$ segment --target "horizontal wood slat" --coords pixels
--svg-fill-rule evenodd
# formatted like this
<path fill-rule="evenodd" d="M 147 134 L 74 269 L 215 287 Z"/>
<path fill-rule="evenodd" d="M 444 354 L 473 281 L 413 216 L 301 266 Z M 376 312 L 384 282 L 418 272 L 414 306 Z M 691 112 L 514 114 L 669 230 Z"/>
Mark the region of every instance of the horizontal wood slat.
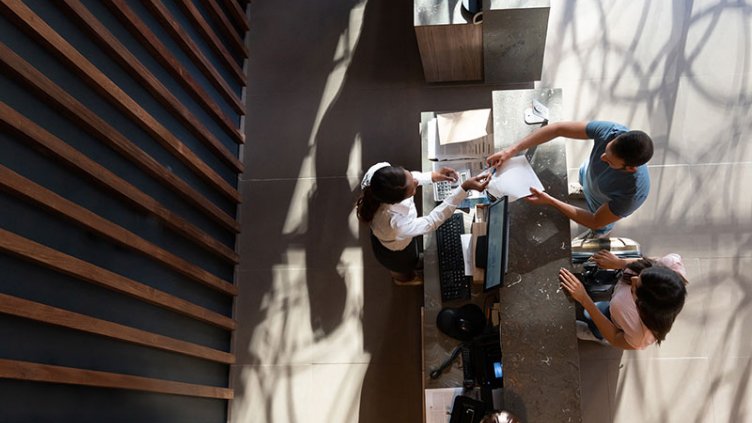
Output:
<path fill-rule="evenodd" d="M 5 167 L 0 165 L 0 188 L 4 188 L 13 194 L 34 202 L 39 206 L 60 214 L 77 224 L 102 236 L 117 244 L 145 255 L 150 258 L 191 279 L 228 295 L 237 295 L 237 289 L 234 285 L 187 261 L 151 243 L 131 232 L 31 181 Z"/>
<path fill-rule="evenodd" d="M 61 3 L 66 5 L 70 13 L 94 38 L 104 50 L 120 64 L 131 76 L 137 80 L 162 104 L 167 108 L 191 130 L 193 134 L 212 150 L 223 162 L 239 172 L 243 171 L 244 167 L 240 160 L 227 149 L 201 122 L 194 114 L 164 86 L 158 78 L 154 75 L 111 33 L 107 29 L 79 0 L 66 0 Z"/>
<path fill-rule="evenodd" d="M 59 326 L 123 341 L 143 346 L 164 350 L 211 361 L 227 364 L 232 364 L 235 360 L 232 354 L 184 341 L 96 318 L 16 297 L 0 293 L 0 312 L 48 324 Z"/>
<path fill-rule="evenodd" d="M 220 176 L 179 140 L 156 119 L 152 116 L 82 55 L 71 45 L 23 3 L 11 0 L 0 0 L 0 8 L 23 29 L 29 33 L 72 68 L 86 81 L 102 95 L 138 124 L 165 148 L 181 161 L 196 174 L 228 198 L 239 204 L 240 196 L 236 189 Z"/>
<path fill-rule="evenodd" d="M 168 70 L 171 74 L 203 108 L 222 124 L 226 131 L 230 133 L 239 144 L 245 140 L 243 134 L 239 132 L 238 125 L 232 121 L 212 99 L 212 97 L 181 63 L 176 59 L 172 53 L 159 39 L 128 5 L 126 1 L 112 0 L 105 0 L 105 3 L 109 8 L 123 23 L 126 27 L 141 43 L 164 68 Z M 230 102 L 230 104 L 239 115 L 245 114 L 245 106 L 241 103 Z"/>
<path fill-rule="evenodd" d="M 229 14 L 232 18 L 241 28 L 241 32 L 249 31 L 249 26 L 247 20 L 246 15 L 243 9 L 236 0 L 223 0 L 226 7 L 230 12 Z"/>
<path fill-rule="evenodd" d="M 23 136 L 27 140 L 37 146 L 51 153 L 59 159 L 83 173 L 103 187 L 117 194 L 131 205 L 154 216 L 176 232 L 193 241 L 203 248 L 233 263 L 238 263 L 238 254 L 168 209 L 153 198 L 144 193 L 127 181 L 116 175 L 79 152 L 63 141 L 28 119 L 4 103 L 0 101 L 0 122 Z"/>
<path fill-rule="evenodd" d="M 235 330 L 236 322 L 230 318 L 123 276 L 63 253 L 0 228 L 0 250 L 66 275 L 137 299 L 145 302 L 227 330 Z"/>
<path fill-rule="evenodd" d="M 0 359 L 0 378 L 54 383 L 80 385 L 96 387 L 124 389 L 196 397 L 201 397 L 228 400 L 234 398 L 232 389 L 170 381 L 115 373 L 81 369 L 13 360 Z"/>
<path fill-rule="evenodd" d="M 180 0 L 179 3 L 191 21 L 204 38 L 211 46 L 216 54 L 220 57 L 231 70 L 236 79 L 246 85 L 246 78 L 241 68 L 210 26 L 192 2 L 192 0 Z"/>
<path fill-rule="evenodd" d="M 61 109 L 70 119 L 79 124 L 101 141 L 128 159 L 148 174 L 175 192 L 195 206 L 201 211 L 225 227 L 235 232 L 239 232 L 239 224 L 231 217 L 216 206 L 193 188 L 138 147 L 97 115 L 55 84 L 35 68 L 25 61 L 6 46 L 0 42 L 0 61 L 11 74 L 31 87 L 35 92 Z"/>
<path fill-rule="evenodd" d="M 218 73 L 216 69 L 206 57 L 192 39 L 185 32 L 166 7 L 158 0 L 142 0 L 142 1 L 162 25 L 172 36 L 197 67 L 224 97 L 230 102 L 240 101 L 240 98 L 236 95 L 223 77 Z M 241 71 L 235 76 L 241 84 L 245 85 L 245 77 Z"/>
<path fill-rule="evenodd" d="M 236 52 L 243 54 L 244 57 L 248 57 L 248 51 L 241 37 L 241 36 L 228 20 L 225 14 L 215 0 L 201 0 L 201 2 L 213 17 L 224 34 L 231 41 L 231 45 Z"/>

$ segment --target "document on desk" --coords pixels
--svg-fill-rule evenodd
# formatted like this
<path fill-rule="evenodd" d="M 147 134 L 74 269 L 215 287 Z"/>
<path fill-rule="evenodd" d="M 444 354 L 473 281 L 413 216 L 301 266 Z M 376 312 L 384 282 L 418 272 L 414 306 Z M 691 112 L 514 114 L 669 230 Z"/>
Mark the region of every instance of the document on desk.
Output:
<path fill-rule="evenodd" d="M 472 234 L 461 234 L 460 237 L 461 241 L 464 264 L 465 276 L 473 276 L 473 268 L 474 266 L 473 261 L 473 257 L 471 249 L 471 244 Z"/>
<path fill-rule="evenodd" d="M 486 136 L 491 132 L 490 127 L 490 121 L 491 109 L 477 109 L 446 113 L 440 113 L 436 115 L 439 141 L 440 145 L 469 141 Z"/>
<path fill-rule="evenodd" d="M 484 159 L 493 153 L 493 134 L 488 134 L 471 140 L 460 142 L 455 142 L 442 145 L 439 138 L 438 129 L 437 118 L 434 118 L 427 122 L 425 129 L 427 140 L 427 155 L 429 160 L 438 160 L 442 161 L 447 160 L 470 159 Z"/>
<path fill-rule="evenodd" d="M 449 423 L 454 400 L 455 397 L 462 395 L 463 391 L 462 386 L 457 388 L 449 388 L 427 389 L 424 392 L 425 396 L 426 418 L 426 423 Z"/>
<path fill-rule="evenodd" d="M 544 191 L 543 185 L 525 156 L 521 155 L 512 158 L 503 163 L 500 169 L 495 173 L 487 187 L 487 191 L 495 197 L 499 198 L 505 195 L 509 196 L 509 201 L 512 202 L 520 198 L 531 195 L 530 187 L 534 187 L 540 191 Z"/>

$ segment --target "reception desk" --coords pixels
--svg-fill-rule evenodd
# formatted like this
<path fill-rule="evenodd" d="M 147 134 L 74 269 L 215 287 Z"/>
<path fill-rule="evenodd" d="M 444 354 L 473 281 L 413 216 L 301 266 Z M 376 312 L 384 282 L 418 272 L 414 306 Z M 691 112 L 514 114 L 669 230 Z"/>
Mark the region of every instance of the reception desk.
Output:
<path fill-rule="evenodd" d="M 558 288 L 558 272 L 561 267 L 571 267 L 570 232 L 568 220 L 552 208 L 531 205 L 524 200 L 518 200 L 509 206 L 511 234 L 509 245 L 509 269 L 503 285 L 498 291 L 500 306 L 500 335 L 504 373 L 503 407 L 527 422 L 581 422 L 579 359 L 575 326 L 575 306 Z M 431 379 L 428 374 L 448 357 L 457 342 L 438 331 L 435 324 L 436 316 L 443 306 L 438 283 L 438 267 L 435 238 L 430 234 L 424 237 L 424 270 L 425 274 L 423 324 L 423 373 L 425 389 L 462 386 L 462 370 L 456 366 L 449 369 L 438 379 Z M 533 97 L 549 107 L 552 122 L 561 116 L 561 89 L 537 89 L 533 90 L 498 91 L 492 93 L 492 109 L 495 149 L 499 149 L 514 143 L 540 126 L 526 124 L 523 119 L 525 108 L 530 107 Z M 555 140 L 529 150 L 526 154 L 547 192 L 552 196 L 563 199 L 567 196 L 566 162 L 564 140 Z M 431 170 L 432 163 L 426 159 L 428 131 L 422 130 L 423 170 Z M 481 286 L 474 286 L 471 301 L 481 306 L 486 298 Z M 422 197 L 424 212 L 436 206 L 430 190 L 425 190 Z M 435 112 L 424 112 L 421 116 L 423 130 Z"/>

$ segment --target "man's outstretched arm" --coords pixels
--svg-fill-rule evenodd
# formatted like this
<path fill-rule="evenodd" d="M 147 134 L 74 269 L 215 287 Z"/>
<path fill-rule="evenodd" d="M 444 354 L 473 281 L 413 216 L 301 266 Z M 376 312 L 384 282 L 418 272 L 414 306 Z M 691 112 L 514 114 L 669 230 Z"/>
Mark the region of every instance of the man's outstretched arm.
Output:
<path fill-rule="evenodd" d="M 532 195 L 526 198 L 531 202 L 535 204 L 552 206 L 571 220 L 576 222 L 593 230 L 597 229 L 621 219 L 621 217 L 614 214 L 609 209 L 608 204 L 604 204 L 594 213 L 559 200 L 550 196 L 547 193 L 531 188 Z"/>
<path fill-rule="evenodd" d="M 563 137 L 575 139 L 589 139 L 585 129 L 588 122 L 581 122 L 570 121 L 566 122 L 557 122 L 542 127 L 536 130 L 518 142 L 492 155 L 487 158 L 487 163 L 498 168 L 505 161 L 523 151 L 527 149 L 544 143 L 558 137 Z"/>

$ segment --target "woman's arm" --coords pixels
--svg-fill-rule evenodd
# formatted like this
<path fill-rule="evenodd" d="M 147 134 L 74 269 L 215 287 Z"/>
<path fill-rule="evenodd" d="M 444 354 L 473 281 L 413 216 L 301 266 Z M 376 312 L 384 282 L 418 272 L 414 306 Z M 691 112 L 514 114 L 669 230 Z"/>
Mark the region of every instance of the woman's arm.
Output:
<path fill-rule="evenodd" d="M 392 225 L 399 235 L 400 238 L 405 238 L 423 235 L 433 231 L 452 215 L 457 207 L 468 195 L 467 190 L 471 190 L 483 191 L 486 187 L 491 178 L 486 174 L 482 174 L 471 178 L 462 183 L 461 187 L 456 188 L 445 200 L 433 209 L 428 215 L 410 220 L 396 219 L 392 220 Z"/>
<path fill-rule="evenodd" d="M 630 350 L 635 348 L 628 343 L 624 337 L 624 332 L 619 329 L 602 313 L 589 296 L 586 291 L 584 286 L 575 275 L 566 269 L 562 268 L 559 273 L 560 285 L 564 291 L 568 293 L 573 299 L 582 305 L 584 309 L 588 311 L 593 321 L 603 337 L 613 346 L 624 349 Z"/>
<path fill-rule="evenodd" d="M 615 255 L 607 250 L 602 250 L 595 253 L 592 257 L 592 259 L 596 264 L 599 268 L 606 269 L 625 269 L 628 264 L 641 259 L 639 258 L 620 258 Z"/>

